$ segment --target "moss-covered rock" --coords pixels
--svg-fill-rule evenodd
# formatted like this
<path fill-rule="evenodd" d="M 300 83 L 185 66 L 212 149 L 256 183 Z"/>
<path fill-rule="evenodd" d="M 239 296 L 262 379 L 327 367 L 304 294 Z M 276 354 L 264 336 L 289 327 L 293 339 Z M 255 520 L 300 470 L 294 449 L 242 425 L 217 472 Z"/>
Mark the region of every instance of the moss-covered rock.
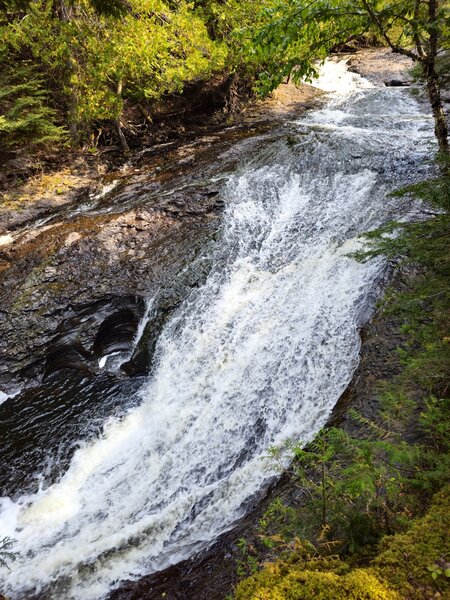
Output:
<path fill-rule="evenodd" d="M 442 573 L 434 580 L 429 568 L 450 558 L 450 538 L 448 534 L 450 527 L 450 485 L 435 496 L 429 512 L 423 517 L 415 521 L 410 529 L 405 533 L 385 538 L 380 546 L 380 552 L 369 567 L 352 569 L 345 562 L 335 559 L 311 559 L 284 561 L 266 564 L 262 571 L 242 581 L 236 589 L 236 600 L 420 600 L 435 598 L 450 598 L 450 580 Z"/>
<path fill-rule="evenodd" d="M 447 486 L 435 495 L 430 509 L 425 516 L 415 521 L 407 532 L 384 538 L 381 544 L 380 553 L 373 562 L 372 572 L 389 585 L 400 593 L 401 597 L 413 600 L 422 600 L 436 597 L 436 591 L 443 597 L 450 598 L 450 580 L 443 573 L 433 580 L 430 570 L 434 564 L 439 564 L 450 560 L 450 486 Z"/>
<path fill-rule="evenodd" d="M 391 590 L 373 574 L 364 569 L 359 569 L 340 575 L 332 571 L 318 571 L 305 569 L 303 564 L 291 565 L 286 572 L 274 570 L 273 565 L 267 565 L 263 571 L 241 582 L 237 589 L 236 600 L 361 600 L 400 600 L 400 596 Z M 346 565 L 342 563 L 341 567 Z"/>

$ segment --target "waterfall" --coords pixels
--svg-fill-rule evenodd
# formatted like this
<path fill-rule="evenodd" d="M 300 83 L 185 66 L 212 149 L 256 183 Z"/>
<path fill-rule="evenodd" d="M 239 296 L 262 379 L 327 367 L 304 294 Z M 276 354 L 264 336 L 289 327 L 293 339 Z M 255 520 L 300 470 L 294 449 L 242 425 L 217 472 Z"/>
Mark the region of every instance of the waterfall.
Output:
<path fill-rule="evenodd" d="M 325 106 L 258 138 L 246 159 L 224 183 L 220 192 L 226 207 L 209 277 L 199 289 L 194 290 L 165 326 L 157 343 L 154 371 L 139 391 L 139 401 L 121 418 L 109 419 L 97 440 L 81 443 L 65 473 L 52 485 L 32 495 L 0 500 L 0 534 L 13 536 L 20 556 L 10 571 L 0 570 L 1 591 L 15 600 L 46 589 L 46 599 L 100 600 L 123 579 L 134 579 L 168 566 L 204 548 L 245 513 L 250 498 L 265 487 L 276 472 L 266 457 L 269 449 L 292 437 L 307 443 L 326 421 L 357 367 L 360 344 L 358 329 L 367 320 L 383 266 L 381 258 L 358 264 L 350 254 L 361 247 L 360 234 L 412 210 L 407 201 L 389 200 L 385 194 L 409 179 L 416 166 L 423 164 L 432 143 L 432 121 L 406 89 L 378 88 L 346 70 L 344 62 L 328 61 L 316 85 L 331 93 Z"/>

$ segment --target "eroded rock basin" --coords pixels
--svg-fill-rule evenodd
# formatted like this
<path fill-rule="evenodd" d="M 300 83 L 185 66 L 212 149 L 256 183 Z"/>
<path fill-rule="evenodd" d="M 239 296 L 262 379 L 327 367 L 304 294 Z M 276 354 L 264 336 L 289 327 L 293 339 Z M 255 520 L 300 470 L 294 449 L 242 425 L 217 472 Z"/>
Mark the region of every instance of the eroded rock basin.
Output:
<path fill-rule="evenodd" d="M 74 449 L 70 442 L 96 435 L 107 417 L 120 413 L 124 396 L 129 397 L 151 369 L 154 346 L 163 323 L 192 289 L 203 282 L 209 270 L 209 257 L 219 223 L 222 206 L 214 179 L 215 161 L 210 160 L 186 171 L 176 158 L 188 151 L 183 148 L 175 156 L 158 159 L 166 166 L 142 172 L 131 180 L 128 176 L 120 176 L 90 199 L 83 193 L 76 205 L 60 213 L 42 217 L 10 232 L 8 242 L 2 245 L 0 280 L 0 389 L 2 393 L 0 414 L 3 443 L 0 479 L 3 496 L 35 490 L 44 482 L 35 475 L 43 470 L 49 456 L 59 455 L 48 472 L 47 484 L 62 472 Z M 22 418 L 32 424 L 24 434 Z M 208 140 L 200 147 L 204 151 L 212 140 Z M 152 299 L 151 316 L 148 301 Z"/>
<path fill-rule="evenodd" d="M 130 325 L 136 327 L 144 309 L 144 298 L 171 288 L 177 275 L 190 264 L 203 245 L 212 236 L 220 208 L 214 190 L 197 188 L 193 185 L 184 192 L 162 198 L 158 196 L 159 189 L 149 191 L 145 184 L 121 182 L 120 191 L 97 202 L 95 212 L 88 206 L 76 209 L 63 220 L 36 226 L 15 234 L 16 242 L 3 248 L 3 268 L 0 274 L 1 282 L 2 327 L 0 386 L 5 391 L 13 389 L 23 378 L 39 380 L 63 365 L 63 354 L 79 355 L 79 362 L 90 371 L 95 367 L 88 358 L 97 359 L 102 350 L 95 339 L 104 320 L 119 311 L 129 310 Z M 53 358 L 47 361 L 48 354 L 60 354 L 61 364 L 57 365 Z M 186 275 L 186 285 L 191 285 L 196 277 Z M 67 366 L 76 368 L 73 357 Z"/>

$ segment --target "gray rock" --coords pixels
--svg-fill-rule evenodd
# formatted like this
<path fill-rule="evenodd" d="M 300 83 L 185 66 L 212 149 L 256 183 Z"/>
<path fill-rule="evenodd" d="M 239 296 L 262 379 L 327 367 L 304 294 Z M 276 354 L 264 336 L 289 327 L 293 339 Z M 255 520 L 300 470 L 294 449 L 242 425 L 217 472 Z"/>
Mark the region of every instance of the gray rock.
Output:
<path fill-rule="evenodd" d="M 387 87 L 405 87 L 411 85 L 412 82 L 408 80 L 404 79 L 391 79 L 384 82 Z"/>

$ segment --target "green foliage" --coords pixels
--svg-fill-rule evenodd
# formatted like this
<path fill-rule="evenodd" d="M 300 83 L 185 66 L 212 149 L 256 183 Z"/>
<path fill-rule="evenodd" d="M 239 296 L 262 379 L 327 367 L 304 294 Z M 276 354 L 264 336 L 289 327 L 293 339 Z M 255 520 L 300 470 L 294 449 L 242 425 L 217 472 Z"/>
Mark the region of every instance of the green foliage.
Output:
<path fill-rule="evenodd" d="M 419 269 L 412 289 L 387 300 L 384 306 L 385 310 L 395 311 L 404 321 L 404 331 L 408 333 L 409 343 L 400 351 L 405 367 L 403 379 L 426 390 L 432 395 L 442 397 L 448 392 L 448 366 L 450 362 L 450 337 L 448 324 L 450 258 L 448 250 L 448 241 L 450 233 L 449 209 L 450 205 L 450 177 L 444 166 L 444 175 L 437 179 L 420 183 L 400 191 L 396 195 L 408 194 L 419 198 L 434 208 L 429 218 L 407 223 L 390 223 L 385 227 L 370 233 L 366 237 L 370 244 L 370 249 L 356 256 L 361 260 L 382 254 L 395 260 L 401 265 L 412 265 Z"/>
<path fill-rule="evenodd" d="M 439 562 L 434 562 L 431 566 L 427 567 L 430 572 L 433 579 L 435 580 L 442 575 L 445 577 L 450 578 L 450 567 L 447 566 L 448 562 L 445 562 L 443 566 L 442 561 L 437 561 Z"/>
<path fill-rule="evenodd" d="M 0 16 L 0 63 L 14 65 L 24 87 L 10 88 L 18 82 L 7 83 L 6 89 L 20 105 L 31 103 L 25 99 L 33 98 L 34 107 L 38 101 L 41 126 L 46 122 L 48 135 L 56 136 L 59 123 L 66 123 L 75 141 L 83 139 L 95 124 L 119 120 L 127 104 L 143 104 L 151 116 L 152 108 L 172 94 L 180 94 L 187 85 L 212 78 L 215 74 L 240 70 L 248 75 L 256 70 L 257 59 L 252 53 L 245 29 L 259 23 L 258 12 L 262 5 L 255 0 L 218 2 L 211 0 L 201 2 L 158 0 L 39 0 L 25 1 L 7 0 Z M 13 136 L 18 129 L 8 125 L 12 146 L 17 147 L 21 142 Z M 13 119 L 2 108 L 4 127 Z M 49 124 L 55 127 L 50 133 Z M 51 97 L 53 106 L 47 101 Z M 25 72 L 30 65 L 30 73 Z"/>
<path fill-rule="evenodd" d="M 403 223 L 392 222 L 383 227 L 365 235 L 366 239 L 370 241 L 371 248 L 354 256 L 359 259 L 365 259 L 382 254 L 391 258 L 407 263 L 419 263 L 425 267 L 433 270 L 433 274 L 445 276 L 449 275 L 449 260 L 446 243 L 448 234 L 450 230 L 449 214 L 450 204 L 450 176 L 445 175 L 438 178 L 409 186 L 391 195 L 399 197 L 408 196 L 418 198 L 436 209 L 436 213 L 431 213 L 432 219 L 423 218 L 419 221 Z"/>
<path fill-rule="evenodd" d="M 18 553 L 11 551 L 15 540 L 9 537 L 5 537 L 0 540 L 0 567 L 4 567 L 9 569 L 9 563 L 13 562 L 17 559 Z"/>
<path fill-rule="evenodd" d="M 450 526 L 450 488 L 447 486 L 434 497 L 430 510 L 425 516 L 415 521 L 407 532 L 395 536 L 391 538 L 385 538 L 380 547 L 380 553 L 373 562 L 372 567 L 373 572 L 381 579 L 387 582 L 399 592 L 401 597 L 420 600 L 429 597 L 435 597 L 436 592 L 440 592 L 444 598 L 450 591 L 450 583 L 447 577 L 432 577 L 430 570 L 430 565 L 435 571 L 434 564 L 445 571 L 447 567 L 447 562 L 450 557 L 450 540 L 448 533 Z"/>
<path fill-rule="evenodd" d="M 62 21 L 54 17 L 52 3 L 45 0 L 36 0 L 30 3 L 27 16 L 4 26 L 5 41 L 4 56 L 31 55 L 46 74 L 48 85 L 54 85 L 65 102 L 69 120 L 77 125 L 87 127 L 95 120 L 116 119 L 120 116 L 125 98 L 137 100 L 157 100 L 166 94 L 182 91 L 184 83 L 210 76 L 213 71 L 223 68 L 226 51 L 222 46 L 211 41 L 201 20 L 192 13 L 191 5 L 183 1 L 172 7 L 159 0 L 134 0 L 129 10 L 119 18 L 114 14 L 100 14 L 84 1 L 72 6 L 70 19 Z"/>
<path fill-rule="evenodd" d="M 249 575 L 254 573 L 258 570 L 259 564 L 258 558 L 255 549 L 252 545 L 248 544 L 244 538 L 240 538 L 237 543 L 239 549 L 242 557 L 242 559 L 238 561 L 237 566 L 237 575 L 241 578 Z"/>
<path fill-rule="evenodd" d="M 369 544 L 374 544 L 382 533 L 391 533 L 401 530 L 408 522 L 414 509 L 414 502 L 408 501 L 404 493 L 411 481 L 419 476 L 421 468 L 421 453 L 419 448 L 409 445 L 397 436 L 364 419 L 355 413 L 355 419 L 359 419 L 364 437 L 357 439 L 351 437 L 341 429 L 331 428 L 322 430 L 313 442 L 305 448 L 294 444 L 289 446 L 295 459 L 291 468 L 291 477 L 305 498 L 302 508 L 286 507 L 278 500 L 270 506 L 260 526 L 267 532 L 276 532 L 285 542 L 290 536 L 318 540 L 322 548 L 330 548 L 342 554 L 352 554 Z"/>
<path fill-rule="evenodd" d="M 396 600 L 400 597 L 392 591 L 373 574 L 364 569 L 351 570 L 347 564 L 336 557 L 330 557 L 324 558 L 309 552 L 300 546 L 288 558 L 272 563 L 267 563 L 260 572 L 242 581 L 237 587 L 235 596 L 236 600 L 309 600 L 313 598 L 321 600 Z"/>
<path fill-rule="evenodd" d="M 40 146 L 62 141 L 65 137 L 66 133 L 63 127 L 54 124 L 57 112 L 48 106 L 48 96 L 42 87 L 42 80 L 34 76 L 30 68 L 24 67 L 18 72 L 10 73 L 4 71 L 0 76 L 0 145 L 6 149 L 14 149 L 18 147 Z"/>
<path fill-rule="evenodd" d="M 311 80 L 317 72 L 317 62 L 326 58 L 334 46 L 347 40 L 354 35 L 362 35 L 370 29 L 365 13 L 356 5 L 359 3 L 343 0 L 318 0 L 314 2 L 302 2 L 298 0 L 280 0 L 265 10 L 267 24 L 255 35 L 255 46 L 259 51 L 266 68 L 259 75 L 259 91 L 263 95 L 274 89 L 287 76 L 291 74 L 296 82 L 304 78 Z"/>
<path fill-rule="evenodd" d="M 267 53 L 254 43 L 254 38 L 258 31 L 270 22 L 271 14 L 268 9 L 277 4 L 277 0 L 224 0 L 203 1 L 198 11 L 205 20 L 213 38 L 219 40 L 227 46 L 228 52 L 227 68 L 231 71 L 247 77 L 250 81 L 261 71 Z"/>

